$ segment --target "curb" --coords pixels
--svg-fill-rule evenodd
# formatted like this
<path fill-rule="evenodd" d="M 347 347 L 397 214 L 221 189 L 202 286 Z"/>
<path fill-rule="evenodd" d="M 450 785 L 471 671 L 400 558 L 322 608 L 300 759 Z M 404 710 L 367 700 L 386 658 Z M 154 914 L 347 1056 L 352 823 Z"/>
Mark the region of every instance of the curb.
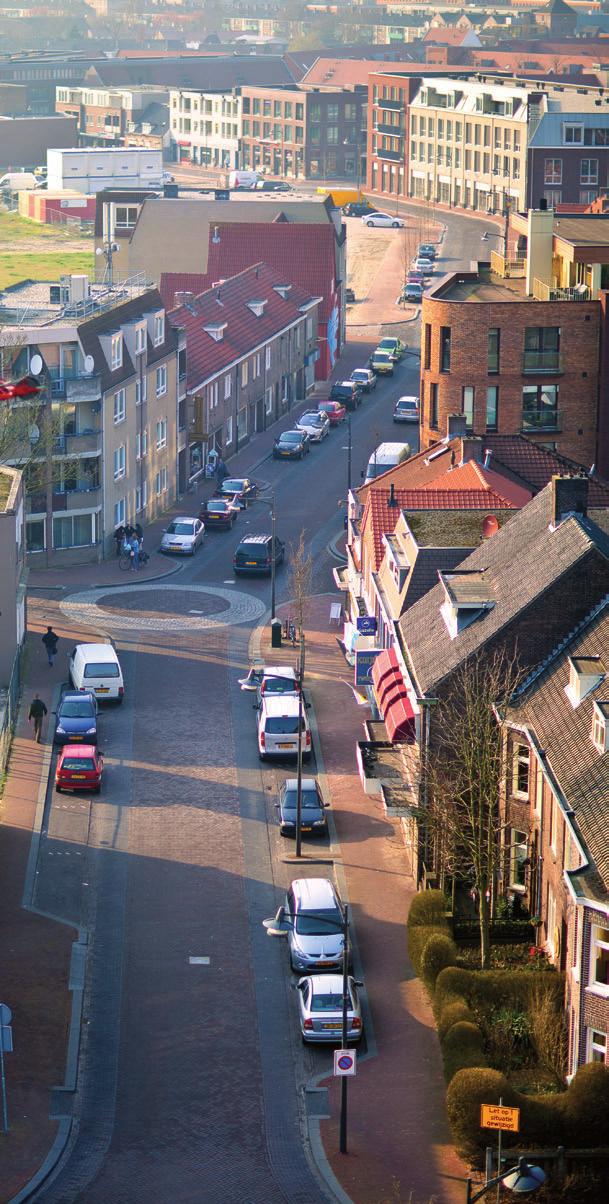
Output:
<path fill-rule="evenodd" d="M 142 577 L 136 576 L 135 580 L 130 577 L 126 580 L 97 583 L 93 583 L 83 588 L 91 589 L 117 588 L 120 586 L 136 586 L 141 582 L 146 583 L 161 580 L 176 574 L 182 570 L 185 565 L 179 564 L 164 572 L 146 577 Z M 27 593 L 51 589 L 65 591 L 70 590 L 71 587 L 67 585 L 52 585 L 46 586 L 38 585 L 29 587 Z M 84 586 L 74 586 L 75 589 L 81 590 Z"/>

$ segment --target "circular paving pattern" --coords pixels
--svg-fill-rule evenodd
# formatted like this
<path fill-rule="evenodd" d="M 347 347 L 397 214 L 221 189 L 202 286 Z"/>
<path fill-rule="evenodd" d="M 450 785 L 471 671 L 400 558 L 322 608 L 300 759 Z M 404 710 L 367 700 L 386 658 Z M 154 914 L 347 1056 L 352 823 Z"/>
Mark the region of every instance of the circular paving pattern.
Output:
<path fill-rule="evenodd" d="M 267 609 L 264 601 L 240 591 L 199 585 L 178 586 L 151 582 L 137 587 L 98 588 L 79 592 L 60 602 L 60 608 L 69 620 L 80 626 L 90 626 L 96 629 L 169 632 L 167 633 L 209 631 L 228 625 L 248 624 L 260 619 Z"/>

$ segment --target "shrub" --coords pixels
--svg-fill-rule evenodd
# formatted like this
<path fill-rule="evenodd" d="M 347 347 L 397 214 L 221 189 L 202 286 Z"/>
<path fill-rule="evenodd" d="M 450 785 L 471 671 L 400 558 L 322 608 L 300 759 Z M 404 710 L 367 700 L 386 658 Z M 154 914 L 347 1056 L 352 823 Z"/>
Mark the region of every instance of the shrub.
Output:
<path fill-rule="evenodd" d="M 605 1146 L 609 1144 L 609 1067 L 601 1063 L 589 1063 L 579 1068 L 564 1098 L 565 1121 L 569 1137 L 569 1143 L 574 1145 L 595 1146 Z"/>
<path fill-rule="evenodd" d="M 531 1040 L 539 1062 L 555 1074 L 558 1080 L 562 1081 L 566 1071 L 567 1037 L 566 1020 L 562 1005 L 562 1000 L 558 998 L 551 982 L 545 977 L 543 981 L 535 982 L 529 995 L 528 1008 Z"/>
<path fill-rule="evenodd" d="M 437 931 L 431 933 L 423 947 L 420 956 L 420 973 L 423 980 L 432 991 L 435 986 L 437 977 L 441 970 L 456 963 L 457 953 L 454 943 L 448 935 Z"/>
<path fill-rule="evenodd" d="M 475 1160 L 484 1143 L 484 1132 L 480 1127 L 480 1108 L 482 1104 L 498 1104 L 501 1097 L 505 1106 L 517 1106 L 518 1096 L 511 1088 L 505 1076 L 498 1071 L 486 1068 L 460 1069 L 452 1079 L 447 1090 L 447 1110 L 453 1136 L 458 1152 L 467 1159 Z M 510 1134 L 503 1134 L 504 1138 L 515 1136 Z"/>
<path fill-rule="evenodd" d="M 490 1063 L 498 1069 L 509 1071 L 527 1061 L 531 1052 L 529 1019 L 522 1006 L 510 1005 L 511 1006 L 494 1007 L 489 1011 L 481 1011 L 477 1019 L 484 1036 Z"/>
<path fill-rule="evenodd" d="M 421 892 L 414 896 L 410 905 L 407 928 L 408 952 L 416 974 L 421 977 L 421 960 L 424 948 L 431 936 L 437 934 L 449 937 L 449 928 L 446 916 L 446 899 L 443 893 L 437 889 Z"/>
<path fill-rule="evenodd" d="M 442 1041 L 453 1025 L 461 1021 L 476 1023 L 474 1014 L 464 1001 L 455 998 L 455 1000 L 445 1003 L 444 1007 L 438 1011 L 437 1020 L 437 1026 L 440 1039 Z"/>
<path fill-rule="evenodd" d="M 455 1023 L 447 1033 L 442 1043 L 445 1079 L 449 1084 L 456 1074 L 466 1068 L 479 1068 L 487 1066 L 488 1062 L 483 1047 L 483 1036 L 478 1026 L 472 1021 L 461 1020 Z"/>

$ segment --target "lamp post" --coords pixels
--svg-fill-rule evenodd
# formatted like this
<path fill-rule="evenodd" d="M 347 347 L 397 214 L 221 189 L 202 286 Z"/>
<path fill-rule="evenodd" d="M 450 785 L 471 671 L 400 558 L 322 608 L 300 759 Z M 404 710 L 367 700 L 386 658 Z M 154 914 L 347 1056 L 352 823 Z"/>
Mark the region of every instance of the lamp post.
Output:
<path fill-rule="evenodd" d="M 350 1001 L 349 984 L 349 940 L 348 905 L 342 905 L 341 912 L 343 944 L 342 957 L 342 1024 L 341 1041 L 343 1050 L 347 1050 L 348 1038 L 348 1014 Z M 294 920 L 286 914 L 286 908 L 281 906 L 275 916 L 264 920 L 263 924 L 269 936 L 286 936 L 294 926 Z M 339 1149 L 342 1154 L 347 1154 L 348 1076 L 341 1077 L 341 1096 L 339 1130 Z M 329 926 L 336 930 L 336 921 L 317 913 L 307 912 L 307 918 Z"/>
<path fill-rule="evenodd" d="M 341 449 L 347 451 L 347 497 L 351 490 L 352 474 L 352 436 L 351 413 L 347 412 L 348 444 Z"/>
<path fill-rule="evenodd" d="M 508 1168 L 489 1181 L 476 1193 L 472 1195 L 472 1181 L 468 1178 L 466 1182 L 466 1204 L 474 1204 L 492 1188 L 503 1184 L 516 1194 L 528 1194 L 537 1190 L 545 1181 L 546 1176 L 541 1168 L 527 1163 L 525 1157 L 519 1157 L 517 1167 Z"/>

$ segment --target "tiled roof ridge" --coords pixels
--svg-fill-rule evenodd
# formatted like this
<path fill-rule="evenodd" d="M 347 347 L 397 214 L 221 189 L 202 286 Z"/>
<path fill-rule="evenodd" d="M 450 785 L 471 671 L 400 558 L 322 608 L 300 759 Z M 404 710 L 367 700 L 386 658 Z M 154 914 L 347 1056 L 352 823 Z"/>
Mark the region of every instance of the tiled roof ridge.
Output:
<path fill-rule="evenodd" d="M 609 604 L 609 592 L 588 613 L 552 650 L 527 676 L 515 689 L 512 693 L 512 700 L 521 697 L 543 674 L 565 650 L 587 627 L 593 623 L 596 619 Z"/>

